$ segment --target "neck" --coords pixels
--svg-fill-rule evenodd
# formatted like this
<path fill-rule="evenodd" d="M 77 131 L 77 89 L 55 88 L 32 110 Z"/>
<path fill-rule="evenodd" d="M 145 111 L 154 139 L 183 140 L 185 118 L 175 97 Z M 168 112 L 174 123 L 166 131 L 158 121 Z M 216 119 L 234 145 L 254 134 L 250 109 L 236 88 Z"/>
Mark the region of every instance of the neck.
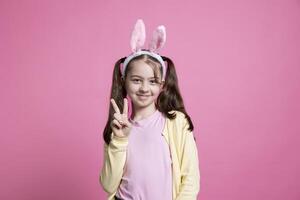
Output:
<path fill-rule="evenodd" d="M 153 104 L 147 107 L 138 108 L 134 108 L 134 105 L 133 107 L 133 111 L 131 117 L 134 121 L 137 121 L 145 118 L 149 116 L 154 113 L 157 109 L 156 110 L 155 104 Z"/>

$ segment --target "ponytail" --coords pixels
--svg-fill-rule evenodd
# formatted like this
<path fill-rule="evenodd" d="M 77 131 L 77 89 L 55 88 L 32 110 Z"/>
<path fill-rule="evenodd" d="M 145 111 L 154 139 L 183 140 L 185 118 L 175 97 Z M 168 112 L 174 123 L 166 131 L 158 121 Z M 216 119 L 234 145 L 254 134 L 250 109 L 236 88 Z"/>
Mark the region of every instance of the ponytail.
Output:
<path fill-rule="evenodd" d="M 116 62 L 114 66 L 112 81 L 111 92 L 110 99 L 113 98 L 117 104 L 119 108 L 123 109 L 123 100 L 126 96 L 127 94 L 126 92 L 124 83 L 121 76 L 120 66 L 124 61 L 126 57 L 123 57 Z M 107 122 L 103 132 L 103 138 L 105 142 L 108 146 L 109 142 L 110 144 L 112 131 L 110 124 L 113 118 L 114 110 L 111 104 L 110 105 L 109 110 L 109 114 Z"/>
<path fill-rule="evenodd" d="M 177 115 L 174 113 L 169 113 L 169 111 L 171 111 L 175 110 L 184 113 L 188 121 L 189 125 L 189 126 L 188 130 L 193 131 L 194 127 L 190 117 L 187 113 L 184 106 L 183 99 L 180 93 L 177 76 L 175 68 L 173 61 L 169 58 L 164 56 L 162 56 L 163 60 L 166 61 L 168 66 L 167 69 L 165 81 L 163 89 L 158 97 L 157 102 L 157 108 L 160 112 L 164 113 L 165 116 L 170 119 L 174 119 Z"/>

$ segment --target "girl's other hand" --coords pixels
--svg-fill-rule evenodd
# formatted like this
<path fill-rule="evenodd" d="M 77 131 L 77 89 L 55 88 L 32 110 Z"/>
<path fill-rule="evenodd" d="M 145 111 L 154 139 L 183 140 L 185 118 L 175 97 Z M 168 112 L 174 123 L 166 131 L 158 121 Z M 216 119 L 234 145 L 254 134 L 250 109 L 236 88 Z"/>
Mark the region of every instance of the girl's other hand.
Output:
<path fill-rule="evenodd" d="M 132 125 L 129 121 L 128 118 L 128 102 L 126 98 L 124 98 L 124 100 L 123 113 L 121 113 L 114 99 L 111 99 L 111 101 L 113 108 L 115 112 L 114 114 L 114 118 L 111 123 L 111 127 L 113 132 L 115 136 L 120 137 L 126 137 L 129 135 Z"/>

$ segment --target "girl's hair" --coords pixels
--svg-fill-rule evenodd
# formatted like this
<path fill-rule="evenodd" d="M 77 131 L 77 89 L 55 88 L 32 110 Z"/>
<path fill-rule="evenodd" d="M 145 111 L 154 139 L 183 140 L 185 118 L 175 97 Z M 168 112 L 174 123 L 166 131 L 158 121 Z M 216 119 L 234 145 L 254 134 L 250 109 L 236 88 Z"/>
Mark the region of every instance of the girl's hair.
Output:
<path fill-rule="evenodd" d="M 158 110 L 164 114 L 167 118 L 172 119 L 176 118 L 176 113 L 169 113 L 169 111 L 175 110 L 184 113 L 187 120 L 188 120 L 189 126 L 188 130 L 193 131 L 194 127 L 190 117 L 187 113 L 185 109 L 182 97 L 180 93 L 178 85 L 178 81 L 175 68 L 173 61 L 169 57 L 161 56 L 164 61 L 167 62 L 167 70 L 164 84 L 163 89 L 159 95 L 156 102 L 156 106 Z M 124 61 L 126 57 L 121 58 L 116 62 L 114 67 L 113 74 L 111 92 L 110 98 L 114 99 L 121 111 L 123 108 L 123 100 L 127 95 L 125 87 L 125 81 L 127 73 L 130 69 L 130 65 L 133 61 L 140 60 L 146 60 L 144 61 L 152 66 L 153 60 L 157 66 L 160 66 L 160 71 L 162 75 L 162 68 L 160 63 L 154 58 L 147 55 L 143 54 L 134 58 L 129 62 L 124 75 L 124 81 L 122 78 L 120 66 Z M 103 132 L 103 138 L 107 145 L 109 144 L 111 140 L 112 130 L 110 124 L 114 117 L 113 116 L 115 112 L 111 104 L 110 105 L 109 110 L 109 114 L 107 122 Z M 158 71 L 154 70 L 155 77 L 157 78 L 157 72 Z"/>

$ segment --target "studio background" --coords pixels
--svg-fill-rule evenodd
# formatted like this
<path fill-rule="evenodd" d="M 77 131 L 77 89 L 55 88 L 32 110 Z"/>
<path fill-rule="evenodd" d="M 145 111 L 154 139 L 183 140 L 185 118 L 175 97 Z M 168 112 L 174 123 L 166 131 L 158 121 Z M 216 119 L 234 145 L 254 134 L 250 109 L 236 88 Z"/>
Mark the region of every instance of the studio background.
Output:
<path fill-rule="evenodd" d="M 92 200 L 107 199 L 99 183 L 99 175 L 103 159 L 103 145 L 102 132 L 107 119 L 113 65 L 120 58 L 130 54 L 129 42 L 132 29 L 137 19 L 142 18 L 146 24 L 147 44 L 154 28 L 162 24 L 166 26 L 167 34 L 166 46 L 159 53 L 173 59 L 178 73 L 180 88 L 188 112 L 191 116 L 195 126 L 194 134 L 197 140 L 201 174 L 201 190 L 198 199 L 205 200 L 280 200 L 284 199 L 295 200 L 300 199 L 300 159 L 299 155 L 300 133 L 300 0 L 264 0 L 168 1 L 66 0 L 36 0 L 18 1 L 0 0 L 0 121 L 1 125 L 0 148 L 0 200 Z"/>

